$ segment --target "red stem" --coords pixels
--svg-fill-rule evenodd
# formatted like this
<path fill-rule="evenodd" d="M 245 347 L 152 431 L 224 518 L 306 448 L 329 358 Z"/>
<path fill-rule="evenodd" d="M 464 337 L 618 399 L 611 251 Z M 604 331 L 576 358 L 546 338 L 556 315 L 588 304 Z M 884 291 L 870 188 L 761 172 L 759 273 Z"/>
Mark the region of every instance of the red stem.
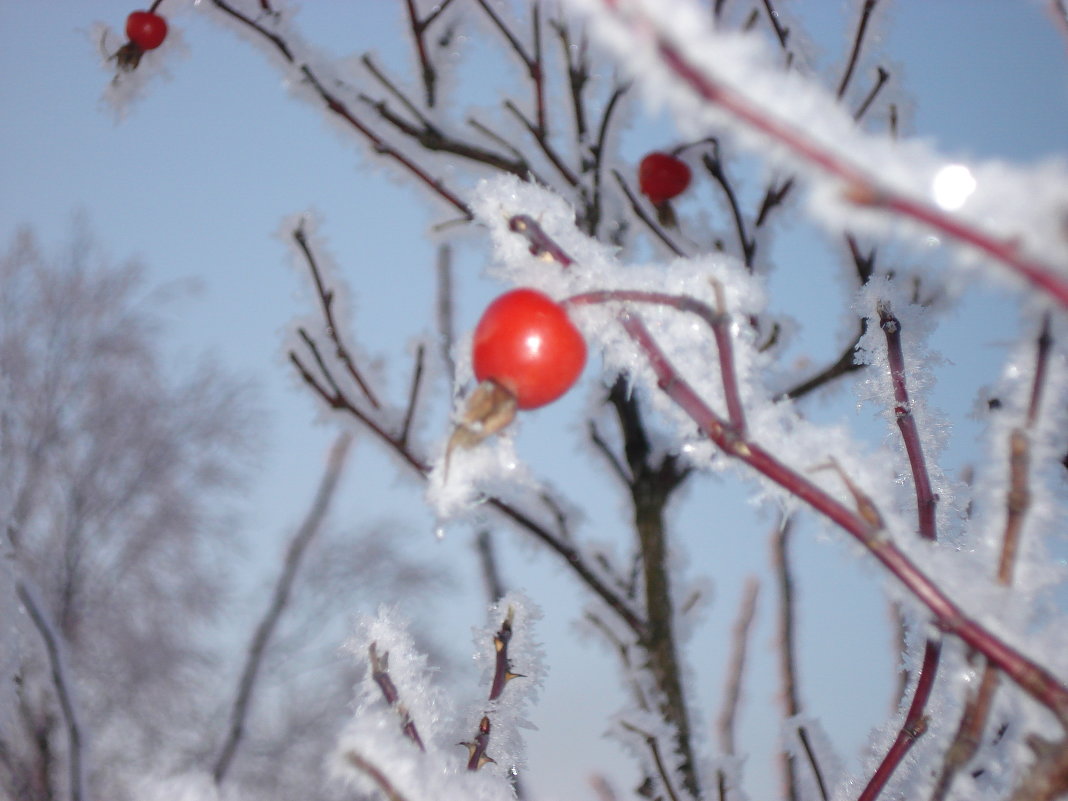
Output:
<path fill-rule="evenodd" d="M 886 338 L 890 374 L 894 389 L 896 421 L 906 449 L 914 482 L 917 505 L 919 534 L 926 540 L 936 540 L 936 515 L 937 496 L 932 490 L 917 426 L 908 392 L 899 321 L 888 304 L 880 302 L 877 306 L 881 326 Z"/>
<path fill-rule="evenodd" d="M 856 801 L 873 801 L 877 798 L 897 767 L 917 740 L 925 733 L 927 726 L 926 705 L 933 687 L 939 662 L 941 649 L 941 640 L 928 639 L 926 645 L 916 689 L 905 720 L 892 745 L 866 787 L 858 797 Z"/>
<path fill-rule="evenodd" d="M 782 463 L 756 443 L 745 441 L 706 405 L 675 369 L 639 318 L 625 311 L 619 316 L 627 332 L 644 351 L 657 375 L 660 388 L 679 405 L 716 445 L 728 455 L 738 458 L 842 528 L 864 546 L 933 614 L 940 629 L 961 638 L 965 643 L 983 654 L 1020 686 L 1023 691 L 1051 710 L 1063 724 L 1068 725 L 1068 688 L 1051 672 L 1012 648 L 965 614 L 932 580 L 878 529 L 804 477 Z"/>
<path fill-rule="evenodd" d="M 937 537 L 935 511 L 936 497 L 932 492 L 917 425 L 913 414 L 907 387 L 900 323 L 887 303 L 879 302 L 877 306 L 881 326 L 886 338 L 890 374 L 894 389 L 896 419 L 909 458 L 916 494 L 919 533 L 925 539 L 934 541 Z M 857 801 L 874 801 L 915 742 L 924 734 L 927 725 L 926 706 L 935 682 L 939 666 L 941 647 L 941 639 L 928 638 L 914 694 L 904 722 L 893 743 Z"/>
<path fill-rule="evenodd" d="M 649 303 L 669 306 L 680 311 L 693 313 L 702 318 L 713 331 L 720 356 L 722 379 L 730 424 L 740 435 L 744 437 L 746 426 L 744 412 L 735 371 L 733 352 L 729 329 L 729 317 L 722 311 L 717 311 L 692 297 L 640 290 L 601 290 L 574 295 L 562 301 L 562 305 L 588 305 L 622 301 Z M 723 308 L 722 287 L 714 283 L 717 297 L 717 306 Z"/>

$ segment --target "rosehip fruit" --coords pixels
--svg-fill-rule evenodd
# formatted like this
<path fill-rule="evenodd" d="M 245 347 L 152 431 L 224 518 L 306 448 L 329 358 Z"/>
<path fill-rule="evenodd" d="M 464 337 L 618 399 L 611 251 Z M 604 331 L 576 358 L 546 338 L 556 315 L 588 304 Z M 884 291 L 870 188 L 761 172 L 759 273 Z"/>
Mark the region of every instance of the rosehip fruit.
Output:
<path fill-rule="evenodd" d="M 488 306 L 476 328 L 473 340 L 473 368 L 478 381 L 492 380 L 512 394 L 519 409 L 532 409 L 549 403 L 563 395 L 578 379 L 586 361 L 586 345 L 582 335 L 570 319 L 565 308 L 542 293 L 531 289 L 516 289 L 499 297 Z"/>
<path fill-rule="evenodd" d="M 638 174 L 640 191 L 655 205 L 659 205 L 676 197 L 686 190 L 691 180 L 691 171 L 688 165 L 680 159 L 672 155 L 660 152 L 652 152 L 644 157 L 639 166 Z"/>
<path fill-rule="evenodd" d="M 168 28 L 167 24 L 164 18 L 152 12 L 142 10 L 130 13 L 126 22 L 126 34 L 128 39 L 143 51 L 155 49 L 161 45 L 166 37 Z"/>

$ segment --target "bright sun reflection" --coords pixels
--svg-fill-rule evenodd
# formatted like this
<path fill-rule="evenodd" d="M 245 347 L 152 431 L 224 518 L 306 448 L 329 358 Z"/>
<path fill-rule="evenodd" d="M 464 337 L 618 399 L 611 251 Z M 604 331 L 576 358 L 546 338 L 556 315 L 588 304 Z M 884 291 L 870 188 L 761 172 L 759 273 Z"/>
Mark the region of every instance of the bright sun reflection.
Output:
<path fill-rule="evenodd" d="M 955 210 L 960 208 L 974 191 L 976 187 L 975 179 L 967 167 L 960 164 L 951 164 L 944 167 L 937 172 L 932 183 L 932 194 L 937 205 L 946 210 Z"/>
<path fill-rule="evenodd" d="M 527 353 L 532 356 L 535 356 L 539 354 L 542 348 L 542 337 L 537 334 L 530 334 L 524 341 L 525 348 Z"/>

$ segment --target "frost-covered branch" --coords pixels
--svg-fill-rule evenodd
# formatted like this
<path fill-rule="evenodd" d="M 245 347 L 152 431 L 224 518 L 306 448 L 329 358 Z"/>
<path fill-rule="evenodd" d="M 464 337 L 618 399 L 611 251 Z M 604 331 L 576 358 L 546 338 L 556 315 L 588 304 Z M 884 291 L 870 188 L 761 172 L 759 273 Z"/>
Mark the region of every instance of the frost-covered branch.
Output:
<path fill-rule="evenodd" d="M 745 670 L 749 635 L 756 609 L 756 603 L 759 591 L 759 580 L 752 576 L 746 580 L 737 615 L 732 631 L 732 641 L 723 701 L 720 714 L 717 719 L 716 728 L 721 750 L 728 756 L 735 754 L 735 723 L 741 698 L 741 685 Z"/>
<path fill-rule="evenodd" d="M 956 636 L 984 655 L 1037 701 L 1053 712 L 1062 723 L 1068 725 L 1068 687 L 1049 670 L 1014 648 L 964 612 L 942 588 L 887 536 L 879 521 L 860 509 L 854 512 L 803 475 L 784 463 L 759 443 L 748 439 L 728 421 L 711 409 L 679 372 L 636 312 L 624 307 L 616 317 L 630 338 L 642 351 L 657 380 L 657 385 L 699 428 L 722 453 L 745 464 L 842 529 L 868 550 L 909 592 L 929 610 L 942 631 Z M 561 255 L 563 266 L 572 266 L 575 262 L 539 227 L 537 237 L 549 241 L 538 245 L 542 252 Z M 532 230 L 528 223 L 525 234 Z"/>
<path fill-rule="evenodd" d="M 616 36 L 606 42 L 618 48 L 627 40 L 631 56 L 638 49 L 649 57 L 640 60 L 647 66 L 651 58 L 675 83 L 688 87 L 698 101 L 696 110 L 688 109 L 686 113 L 699 118 L 705 109 L 717 110 L 746 132 L 759 135 L 753 142 L 771 142 L 785 154 L 784 160 L 833 182 L 827 187 L 858 211 L 875 210 L 906 220 L 982 253 L 1013 272 L 1062 305 L 1068 308 L 1068 279 L 1062 270 L 1033 256 L 1028 245 L 1015 238 L 995 234 L 958 215 L 954 215 L 901 190 L 885 180 L 879 180 L 841 150 L 828 145 L 797 126 L 802 120 L 786 120 L 715 74 L 707 65 L 708 57 L 730 58 L 705 43 L 701 61 L 680 42 L 680 32 L 669 28 L 681 18 L 690 19 L 695 12 L 689 4 L 677 4 L 676 13 L 652 13 L 643 0 L 622 4 L 611 0 L 588 0 L 587 4 Z M 745 67 L 756 69 L 751 59 Z"/>
<path fill-rule="evenodd" d="M 1048 315 L 1044 318 L 1035 349 L 1035 366 L 1026 416 L 1022 424 L 1013 428 L 1009 434 L 1009 475 L 1005 524 L 998 563 L 996 581 L 1003 587 L 1011 586 L 1020 543 L 1021 532 L 1031 506 L 1030 473 L 1031 433 L 1037 422 L 1047 377 L 1051 346 L 1050 320 Z M 976 690 L 968 695 L 955 736 L 948 749 L 931 800 L 940 801 L 946 798 L 959 771 L 975 757 L 979 749 L 999 683 L 999 672 L 988 660 L 984 665 L 980 682 Z M 1035 749 L 1045 770 L 1055 773 L 1068 763 L 1068 739 L 1060 743 L 1061 757 L 1054 757 L 1055 746 L 1049 743 L 1043 751 Z M 1060 782 L 1060 790 L 1068 788 L 1068 773 Z M 1057 780 L 1047 777 L 1054 786 Z M 1024 798 L 1040 797 L 1024 794 Z"/>
<path fill-rule="evenodd" d="M 887 345 L 887 357 L 895 403 L 894 415 L 909 461 L 916 499 L 918 532 L 923 539 L 933 541 L 937 539 L 935 510 L 937 499 L 933 492 L 922 444 L 907 386 L 907 374 L 901 336 L 901 324 L 887 302 L 879 301 L 876 310 Z M 857 801 L 874 801 L 913 745 L 925 732 L 928 724 L 926 709 L 938 672 L 942 647 L 941 637 L 929 636 L 925 642 L 924 652 L 911 702 L 902 725 L 891 747 L 859 797 Z"/>

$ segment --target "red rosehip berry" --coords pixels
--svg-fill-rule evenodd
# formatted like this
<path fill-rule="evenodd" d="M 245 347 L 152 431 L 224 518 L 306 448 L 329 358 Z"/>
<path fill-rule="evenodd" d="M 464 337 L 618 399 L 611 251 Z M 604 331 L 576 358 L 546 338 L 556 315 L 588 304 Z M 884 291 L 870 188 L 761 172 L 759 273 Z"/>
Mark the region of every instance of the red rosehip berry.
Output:
<path fill-rule="evenodd" d="M 549 403 L 563 395 L 578 379 L 586 361 L 586 345 L 582 335 L 570 319 L 565 309 L 543 293 L 530 289 L 516 289 L 499 297 L 488 306 L 476 328 L 473 341 L 473 368 L 479 381 L 492 380 L 513 395 L 518 409 L 532 409 Z"/>
<path fill-rule="evenodd" d="M 168 28 L 167 24 L 164 18 L 152 12 L 140 10 L 130 13 L 126 22 L 126 34 L 129 40 L 143 51 L 155 49 L 161 45 L 166 37 Z"/>
<path fill-rule="evenodd" d="M 688 165 L 680 159 L 672 155 L 660 152 L 652 152 L 642 159 L 638 172 L 640 190 L 655 205 L 659 205 L 676 197 L 686 190 L 691 180 L 691 171 Z"/>

